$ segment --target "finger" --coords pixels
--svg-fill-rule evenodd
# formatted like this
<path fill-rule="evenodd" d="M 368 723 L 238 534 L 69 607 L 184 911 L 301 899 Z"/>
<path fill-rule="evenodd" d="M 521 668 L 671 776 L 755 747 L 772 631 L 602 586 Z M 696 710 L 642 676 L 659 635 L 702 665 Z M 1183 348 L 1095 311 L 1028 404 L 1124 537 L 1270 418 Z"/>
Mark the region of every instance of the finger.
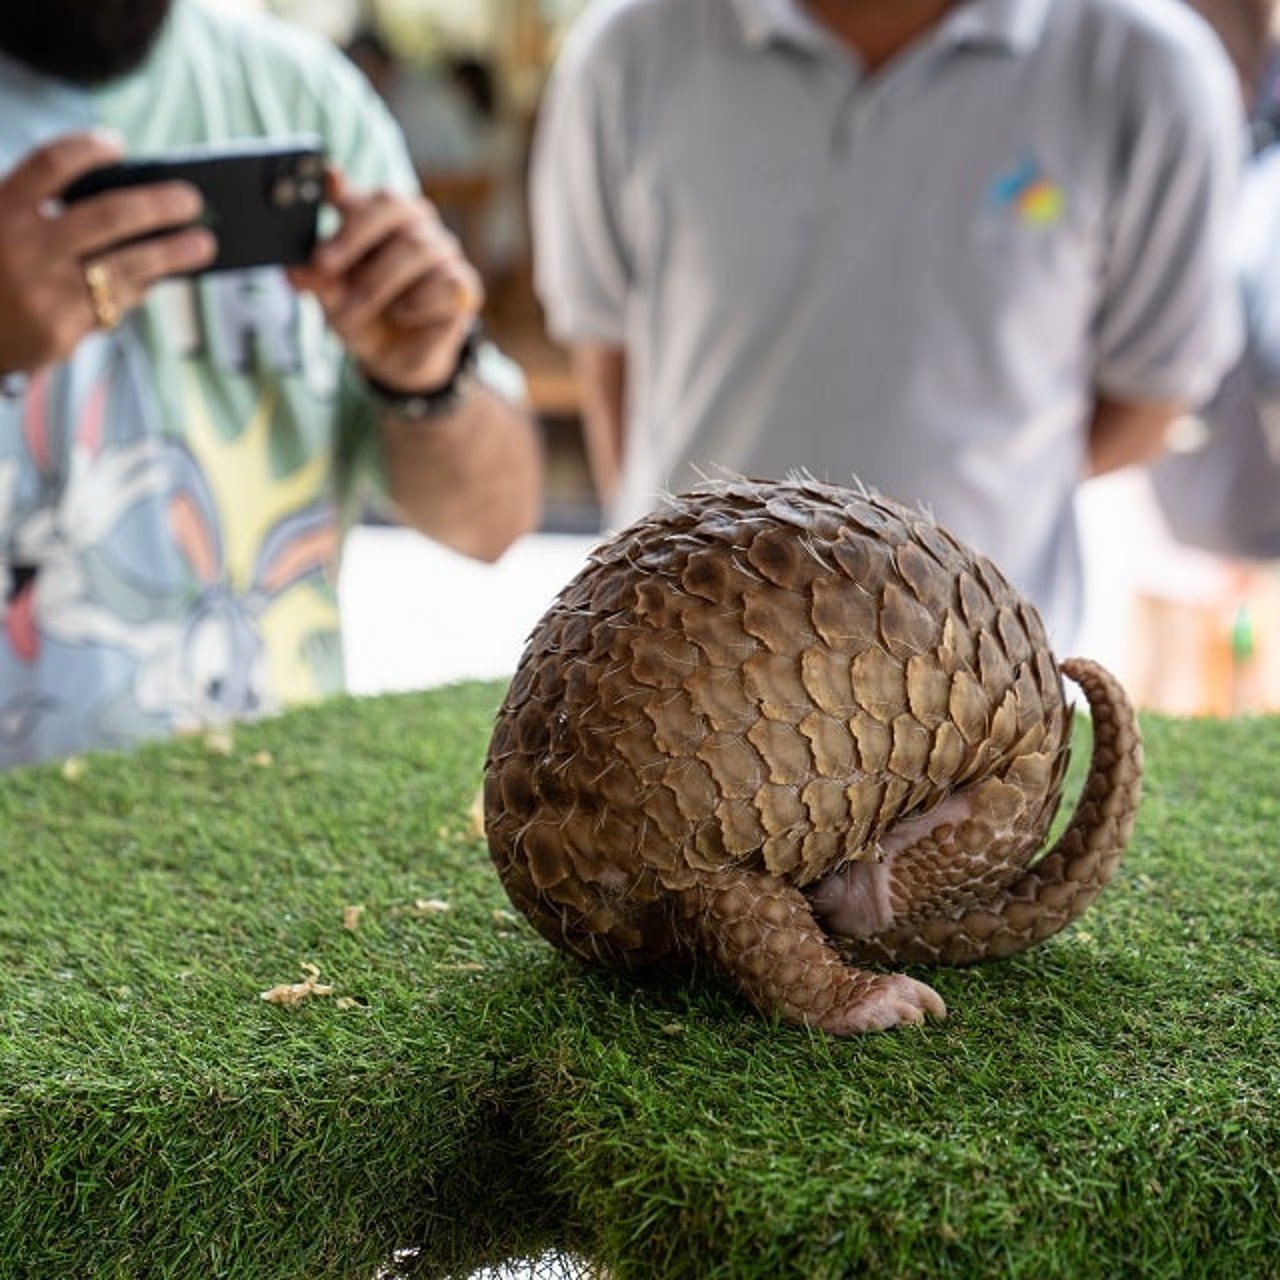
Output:
<path fill-rule="evenodd" d="M 302 264 L 285 267 L 285 277 L 295 289 L 308 292 L 314 292 L 318 290 L 321 284 L 331 279 L 313 266 Z"/>
<path fill-rule="evenodd" d="M 345 289 L 341 281 L 315 268 L 306 266 L 297 266 L 286 269 L 286 276 L 293 288 L 301 292 L 313 294 L 319 302 L 328 321 L 332 324 L 334 315 L 345 297 Z"/>
<path fill-rule="evenodd" d="M 482 309 L 484 298 L 483 286 L 477 273 L 466 262 L 459 262 L 451 268 L 434 271 L 396 299 L 388 309 L 388 318 L 400 327 L 413 328 L 447 321 L 460 316 L 473 317 Z"/>
<path fill-rule="evenodd" d="M 422 218 L 424 209 L 420 202 L 388 194 L 380 194 L 347 204 L 342 226 L 336 234 L 317 249 L 311 265 L 332 276 L 342 275 L 384 241 Z"/>
<path fill-rule="evenodd" d="M 35 149 L 11 170 L 5 181 L 6 192 L 13 193 L 17 200 L 36 208 L 47 201 L 57 199 L 72 181 L 93 169 L 118 161 L 124 152 L 118 137 L 107 132 L 92 130 L 63 136 Z"/>
<path fill-rule="evenodd" d="M 143 291 L 162 278 L 192 273 L 208 265 L 216 255 L 217 243 L 213 234 L 204 228 L 190 228 L 150 238 L 116 250 L 109 257 L 119 265 L 119 269 Z"/>
<path fill-rule="evenodd" d="M 73 255 L 82 258 L 108 250 L 126 241 L 168 229 L 186 226 L 198 220 L 203 204 L 199 190 L 189 183 L 165 182 L 102 194 L 67 207 L 57 220 L 60 243 Z"/>
<path fill-rule="evenodd" d="M 350 186 L 344 173 L 330 162 L 325 168 L 325 176 L 326 198 L 329 202 L 342 211 L 350 198 Z"/>
<path fill-rule="evenodd" d="M 353 268 L 346 277 L 347 297 L 337 316 L 339 324 L 357 326 L 380 314 L 402 295 L 433 274 L 444 274 L 459 261 L 457 243 L 430 236 L 416 226 L 385 241 Z M 437 318 L 448 318 L 446 312 Z"/>
<path fill-rule="evenodd" d="M 216 252 L 216 241 L 212 234 L 203 228 L 192 228 L 135 243 L 95 257 L 93 261 L 102 264 L 107 270 L 112 301 L 121 312 L 128 311 L 140 303 L 153 285 L 163 278 L 185 274 L 199 270 L 212 260 Z"/>
<path fill-rule="evenodd" d="M 402 293 L 421 279 L 423 272 L 422 262 L 411 244 L 406 244 L 403 238 L 397 237 L 384 243 L 360 263 L 347 277 L 345 295 L 333 318 L 335 326 L 340 332 L 358 329 L 378 316 Z"/>
<path fill-rule="evenodd" d="M 431 274 L 460 272 L 467 269 L 461 247 L 453 233 L 425 220 L 419 220 L 387 240 L 368 255 L 347 273 L 348 301 L 343 307 L 343 319 L 356 323 L 382 310 Z M 449 311 L 435 319 L 445 319 L 454 312 Z"/>
<path fill-rule="evenodd" d="M 458 354 L 472 327 L 472 318 L 464 316 L 413 331 L 413 341 L 405 341 L 403 332 L 393 330 L 384 325 L 374 330 L 373 338 L 358 354 L 362 364 L 379 380 L 393 387 L 407 390 L 442 384 L 456 366 Z"/>

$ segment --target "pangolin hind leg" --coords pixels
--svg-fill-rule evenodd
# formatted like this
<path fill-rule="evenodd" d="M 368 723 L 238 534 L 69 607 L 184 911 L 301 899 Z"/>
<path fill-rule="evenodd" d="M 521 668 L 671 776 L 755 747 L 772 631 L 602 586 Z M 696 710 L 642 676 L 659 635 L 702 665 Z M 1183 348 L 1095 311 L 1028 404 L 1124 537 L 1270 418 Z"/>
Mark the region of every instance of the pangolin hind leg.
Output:
<path fill-rule="evenodd" d="M 680 912 L 699 951 L 709 956 L 758 1009 L 838 1035 L 885 1030 L 902 1023 L 920 1023 L 929 1014 L 944 1018 L 947 1008 L 939 995 L 930 987 L 903 974 L 873 974 L 846 965 L 816 922 L 808 902 L 798 890 L 775 877 L 734 867 L 704 875 L 694 887 L 681 891 Z"/>

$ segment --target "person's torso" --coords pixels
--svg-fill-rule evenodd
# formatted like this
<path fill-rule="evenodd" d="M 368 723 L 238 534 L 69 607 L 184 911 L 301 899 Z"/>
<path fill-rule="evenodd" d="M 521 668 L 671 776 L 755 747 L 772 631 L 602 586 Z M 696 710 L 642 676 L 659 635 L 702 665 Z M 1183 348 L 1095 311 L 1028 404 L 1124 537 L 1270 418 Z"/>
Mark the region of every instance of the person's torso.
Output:
<path fill-rule="evenodd" d="M 335 473 L 340 361 L 314 300 L 297 296 L 277 267 L 164 282 L 112 332 L 91 334 L 68 361 L 35 375 L 21 398 L 0 400 L 0 565 L 7 597 L 0 648 L 0 765 L 130 741 L 266 711 L 338 689 L 342 677 L 335 581 L 339 526 Z M 122 133 L 128 154 L 142 154 L 235 137 L 324 130 L 319 106 L 307 111 L 307 84 L 260 73 L 237 47 L 211 40 L 207 17 L 180 4 L 147 71 L 94 93 L 45 82 L 37 95 L 23 70 L 0 62 L 0 173 L 35 145 L 72 130 L 103 124 Z"/>
<path fill-rule="evenodd" d="M 1092 388 L 1096 312 L 1127 117 L 1122 41 L 1108 48 L 1105 22 L 1085 32 L 1045 11 L 1043 31 L 1023 48 L 983 30 L 944 25 L 869 78 L 831 38 L 814 31 L 781 41 L 745 42 L 736 0 L 719 0 L 694 9 L 667 4 L 665 53 L 647 71 L 630 67 L 630 129 L 622 212 L 630 253 L 628 471 L 614 516 L 620 524 L 652 505 L 658 482 L 676 491 L 721 465 L 754 476 L 779 476 L 797 466 L 837 484 L 856 477 L 902 501 L 923 503 L 957 534 L 998 559 L 1017 583 L 1072 617 L 1080 597 L 1071 494 L 1081 477 Z"/>

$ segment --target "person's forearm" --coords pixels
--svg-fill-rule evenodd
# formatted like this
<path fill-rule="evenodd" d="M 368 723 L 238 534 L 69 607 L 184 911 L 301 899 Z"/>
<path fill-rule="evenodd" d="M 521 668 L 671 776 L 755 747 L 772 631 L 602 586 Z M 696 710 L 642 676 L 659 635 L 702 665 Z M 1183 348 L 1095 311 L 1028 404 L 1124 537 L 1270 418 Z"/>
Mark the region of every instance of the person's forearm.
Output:
<path fill-rule="evenodd" d="M 423 422 L 406 421 L 389 412 L 384 415 L 383 430 L 392 500 L 405 522 L 453 549 L 483 561 L 495 561 L 516 538 L 537 528 L 542 508 L 542 456 L 536 426 L 529 412 L 482 386 L 473 386 L 456 412 Z"/>
<path fill-rule="evenodd" d="M 1143 402 L 1127 403 L 1100 397 L 1096 400 L 1088 440 L 1088 476 L 1093 477 L 1127 466 L 1151 461 L 1163 451 L 1170 427 L 1185 412 L 1185 405 L 1173 402 Z"/>
<path fill-rule="evenodd" d="M 623 348 L 602 344 L 577 344 L 572 350 L 573 365 L 581 389 L 584 436 L 589 468 L 598 496 L 607 505 L 615 497 L 620 479 L 625 438 L 626 359 Z"/>

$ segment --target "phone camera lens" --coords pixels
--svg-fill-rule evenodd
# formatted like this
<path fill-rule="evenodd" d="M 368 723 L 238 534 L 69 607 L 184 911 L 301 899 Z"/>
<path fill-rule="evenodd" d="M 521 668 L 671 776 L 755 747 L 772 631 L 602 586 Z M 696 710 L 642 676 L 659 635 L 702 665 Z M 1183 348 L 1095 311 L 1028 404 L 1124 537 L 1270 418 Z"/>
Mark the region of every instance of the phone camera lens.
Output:
<path fill-rule="evenodd" d="M 310 204 L 317 203 L 321 196 L 321 184 L 316 178 L 305 178 L 297 184 L 297 195 L 302 202 Z"/>
<path fill-rule="evenodd" d="M 291 176 L 285 176 L 277 179 L 274 183 L 272 189 L 272 201 L 278 208 L 289 208 L 297 203 L 300 195 L 298 183 Z"/>
<path fill-rule="evenodd" d="M 297 176 L 301 179 L 319 180 L 323 174 L 323 164 L 321 158 L 315 155 L 306 155 L 299 158 L 296 165 Z"/>

